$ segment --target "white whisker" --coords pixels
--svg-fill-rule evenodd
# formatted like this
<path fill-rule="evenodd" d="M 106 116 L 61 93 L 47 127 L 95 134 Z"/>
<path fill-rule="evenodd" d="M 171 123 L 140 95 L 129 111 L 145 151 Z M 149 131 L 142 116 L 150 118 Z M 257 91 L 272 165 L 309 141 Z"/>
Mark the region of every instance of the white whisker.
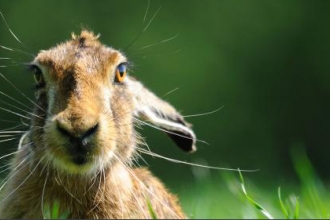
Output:
<path fill-rule="evenodd" d="M 145 23 L 147 15 L 149 10 L 150 4 L 150 0 L 148 0 L 147 8 L 146 9 L 143 20 L 143 25 Z"/>
<path fill-rule="evenodd" d="M 190 115 L 182 116 L 185 118 L 192 117 L 203 116 L 212 114 L 217 112 L 221 110 L 222 108 L 223 110 L 224 105 L 219 108 L 210 112 L 203 113 Z"/>
<path fill-rule="evenodd" d="M 6 120 L 0 119 L 1 122 L 16 123 L 18 122 L 16 121 Z"/>
<path fill-rule="evenodd" d="M 3 50 L 7 50 L 13 52 L 19 52 L 23 54 L 27 55 L 31 57 L 33 57 L 35 56 L 19 49 L 15 48 L 11 48 L 1 45 L 0 44 L 0 48 L 5 49 Z"/>
<path fill-rule="evenodd" d="M 17 153 L 19 152 L 17 151 L 13 152 L 2 156 L 1 155 L 0 160 L 4 158 L 8 157 Z"/>
<path fill-rule="evenodd" d="M 9 109 L 8 109 L 1 107 L 0 108 L 0 109 L 9 113 L 11 113 L 18 116 L 22 117 L 26 119 L 30 119 L 30 118 L 21 114 L 15 112 Z"/>
<path fill-rule="evenodd" d="M 24 109 L 11 104 L 3 101 L 0 101 L 0 103 L 2 103 L 9 106 L 21 111 L 28 114 L 32 116 L 34 116 L 38 118 L 42 119 L 44 118 L 40 116 L 30 112 L 31 111 L 28 111 Z"/>
<path fill-rule="evenodd" d="M 150 20 L 143 30 L 142 32 L 145 32 L 153 21 L 160 10 L 161 8 L 161 6 L 159 6 L 159 7 Z"/>
<path fill-rule="evenodd" d="M 14 134 L 19 133 L 17 134 L 21 133 L 25 133 L 27 131 L 0 131 L 0 134 L 5 134 L 16 133 Z"/>
<path fill-rule="evenodd" d="M 138 51 L 148 48 L 162 44 L 170 41 L 173 40 L 178 36 L 180 35 L 178 34 L 176 34 L 176 35 L 167 39 L 163 40 L 159 42 L 154 43 L 141 47 L 138 49 L 137 49 Z"/>
<path fill-rule="evenodd" d="M 5 180 L 0 188 L 0 192 L 8 182 L 10 180 L 17 174 L 19 173 L 19 171 L 25 166 L 20 167 L 22 164 L 26 162 L 28 158 L 23 159 L 13 170 L 12 168 L 11 173 L 12 171 L 11 175 L 8 176 Z M 0 203 L 1 205 L 1 201 Z M 14 171 L 16 172 L 13 172 Z"/>
<path fill-rule="evenodd" d="M 32 110 L 33 109 L 23 103 L 17 100 L 11 96 L 8 96 L 10 95 L 3 93 L 5 92 L 0 91 L 0 94 L 10 99 L 23 106 L 27 108 Z"/>
<path fill-rule="evenodd" d="M 5 27 L 6 26 L 8 30 L 11 34 L 16 40 L 17 41 L 24 47 L 26 48 L 26 47 L 19 39 L 14 33 L 9 26 L 9 25 L 4 16 L 2 12 L 0 10 L 0 14 L 2 18 L 4 23 L 5 23 Z"/>
<path fill-rule="evenodd" d="M 140 148 L 136 148 L 139 152 L 152 156 L 167 160 L 168 161 L 175 163 L 183 164 L 197 167 L 210 169 L 219 170 L 231 171 L 240 172 L 255 172 L 259 171 L 259 169 L 249 170 L 234 169 L 230 168 L 225 168 L 212 166 L 208 166 L 194 163 L 188 162 L 183 161 L 171 158 L 166 157 L 155 153 L 154 152 L 150 152 Z"/>
<path fill-rule="evenodd" d="M 62 182 L 61 178 L 58 176 L 56 178 L 55 176 L 55 181 L 60 185 L 61 185 L 66 192 L 80 204 L 82 204 L 81 199 L 80 201 L 77 197 L 76 199 L 76 196 L 72 194 Z"/>
<path fill-rule="evenodd" d="M 12 137 L 16 135 L 0 135 L 0 138 L 8 137 Z"/>
<path fill-rule="evenodd" d="M 44 112 L 47 112 L 42 108 L 36 103 L 32 100 L 20 90 L 11 82 L 0 72 L 0 76 L 7 82 L 18 92 L 25 98 L 37 107 Z"/>
<path fill-rule="evenodd" d="M 7 164 L 0 167 L 0 169 L 5 168 L 5 169 L 4 169 L 0 171 L 0 173 L 6 172 L 7 170 L 10 170 L 11 167 L 9 164 Z M 6 168 L 5 168 L 6 167 Z"/>
<path fill-rule="evenodd" d="M 0 130 L 0 135 L 1 133 L 1 132 L 6 131 L 11 131 L 12 129 L 16 129 L 21 127 L 25 125 L 15 125 L 17 126 L 13 126 L 5 129 Z"/>
<path fill-rule="evenodd" d="M 0 140 L 0 143 L 11 141 L 19 138 L 9 138 L 11 139 Z"/>
<path fill-rule="evenodd" d="M 176 88 L 172 90 L 171 90 L 165 94 L 164 93 L 163 97 L 167 96 L 176 91 L 180 88 L 178 87 Z"/>
<path fill-rule="evenodd" d="M 2 200 L 1 202 L 0 200 L 0 205 L 13 194 L 27 181 L 37 168 L 41 162 L 42 160 L 41 158 L 40 160 L 34 168 L 30 173 L 18 186 L 3 199 Z"/>
<path fill-rule="evenodd" d="M 43 217 L 45 218 L 44 207 L 44 198 L 46 185 L 48 180 L 49 172 L 49 166 L 48 168 L 45 180 L 43 187 L 41 201 L 41 209 Z M 46 167 L 46 164 L 45 165 Z M 42 174 L 42 171 L 41 172 Z"/>

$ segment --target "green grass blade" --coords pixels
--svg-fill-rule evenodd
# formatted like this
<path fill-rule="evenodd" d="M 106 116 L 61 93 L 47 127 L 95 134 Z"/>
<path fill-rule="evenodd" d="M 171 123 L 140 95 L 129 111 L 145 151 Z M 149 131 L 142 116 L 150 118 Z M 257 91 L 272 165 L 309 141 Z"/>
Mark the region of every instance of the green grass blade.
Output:
<path fill-rule="evenodd" d="M 153 220 L 154 219 L 158 219 L 156 214 L 149 199 L 147 198 L 146 200 L 149 212 Z"/>
<path fill-rule="evenodd" d="M 52 211 L 51 216 L 52 219 L 57 219 L 59 216 L 59 202 L 57 201 L 55 201 L 52 207 Z"/>
<path fill-rule="evenodd" d="M 313 211 L 314 217 L 321 218 L 328 218 L 328 210 L 327 212 L 328 206 L 324 202 L 324 197 L 325 189 L 320 179 L 316 173 L 303 145 L 302 144 L 292 147 L 292 155 L 293 163 L 295 170 L 299 177 L 302 185 L 302 191 L 305 204 L 309 206 Z M 298 205 L 298 212 L 299 210 L 299 203 Z"/>
<path fill-rule="evenodd" d="M 279 186 L 278 188 L 278 197 L 280 204 L 281 209 L 283 214 L 284 214 L 285 218 L 289 219 L 290 217 L 289 213 L 284 204 L 281 197 L 281 190 Z"/>
<path fill-rule="evenodd" d="M 263 214 L 266 218 L 270 219 L 274 219 L 274 218 L 268 211 L 255 201 L 249 196 L 248 196 L 245 186 L 244 179 L 242 174 L 239 169 L 239 171 L 241 186 L 242 190 L 244 194 L 247 199 L 252 205 L 254 207 Z"/>
<path fill-rule="evenodd" d="M 67 219 L 69 215 L 69 211 L 67 210 L 63 212 L 63 210 L 60 214 L 60 203 L 57 201 L 56 201 L 51 205 L 47 203 L 44 205 L 43 212 L 43 218 L 46 219 Z"/>
<path fill-rule="evenodd" d="M 299 198 L 295 197 L 295 206 L 294 219 L 298 219 L 299 217 L 299 205 L 300 207 L 299 203 L 298 199 Z"/>

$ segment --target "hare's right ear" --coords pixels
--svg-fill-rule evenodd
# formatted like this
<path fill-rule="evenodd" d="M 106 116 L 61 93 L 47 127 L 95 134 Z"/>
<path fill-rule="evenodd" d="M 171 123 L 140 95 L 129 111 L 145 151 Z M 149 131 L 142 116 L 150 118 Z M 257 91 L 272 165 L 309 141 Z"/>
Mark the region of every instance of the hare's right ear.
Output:
<path fill-rule="evenodd" d="M 133 95 L 134 99 L 135 110 L 134 115 L 139 117 L 151 123 L 157 127 L 161 129 L 174 141 L 178 147 L 187 152 L 194 152 L 196 149 L 195 145 L 196 141 L 196 137 L 194 133 L 191 129 L 191 125 L 185 121 L 180 113 L 176 110 L 168 103 L 161 99 L 156 96 L 142 85 L 142 84 L 131 77 L 127 78 L 127 84 Z"/>

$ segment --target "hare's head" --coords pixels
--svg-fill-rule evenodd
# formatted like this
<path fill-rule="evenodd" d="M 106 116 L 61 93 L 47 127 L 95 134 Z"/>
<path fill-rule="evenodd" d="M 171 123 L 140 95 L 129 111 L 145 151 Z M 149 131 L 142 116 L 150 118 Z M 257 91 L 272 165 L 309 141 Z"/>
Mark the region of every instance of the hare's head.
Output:
<path fill-rule="evenodd" d="M 41 51 L 30 65 L 36 81 L 36 89 L 37 105 L 32 122 L 30 138 L 35 152 L 43 159 L 44 158 L 53 165 L 68 173 L 89 173 L 101 168 L 107 167 L 119 160 L 123 162 L 129 161 L 137 144 L 137 135 L 134 129 L 134 125 L 139 119 L 146 120 L 165 131 L 179 147 L 188 152 L 195 151 L 195 136 L 180 114 L 169 104 L 161 100 L 148 90 L 140 83 L 127 74 L 127 59 L 122 53 L 110 47 L 104 46 L 98 41 L 98 37 L 87 31 L 83 31 L 79 36 L 73 35 L 71 40 L 45 51 Z"/>

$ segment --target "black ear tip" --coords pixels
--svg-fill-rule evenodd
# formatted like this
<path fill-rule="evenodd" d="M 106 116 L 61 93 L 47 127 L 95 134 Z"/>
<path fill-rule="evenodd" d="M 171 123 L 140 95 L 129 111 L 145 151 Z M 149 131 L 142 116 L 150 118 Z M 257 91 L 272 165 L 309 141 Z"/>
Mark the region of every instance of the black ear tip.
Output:
<path fill-rule="evenodd" d="M 184 132 L 174 131 L 176 132 L 170 131 L 172 132 L 166 132 L 166 133 L 176 144 L 176 145 L 184 151 L 188 153 L 192 153 L 196 151 L 197 149 L 195 145 L 195 137 L 191 134 Z"/>

